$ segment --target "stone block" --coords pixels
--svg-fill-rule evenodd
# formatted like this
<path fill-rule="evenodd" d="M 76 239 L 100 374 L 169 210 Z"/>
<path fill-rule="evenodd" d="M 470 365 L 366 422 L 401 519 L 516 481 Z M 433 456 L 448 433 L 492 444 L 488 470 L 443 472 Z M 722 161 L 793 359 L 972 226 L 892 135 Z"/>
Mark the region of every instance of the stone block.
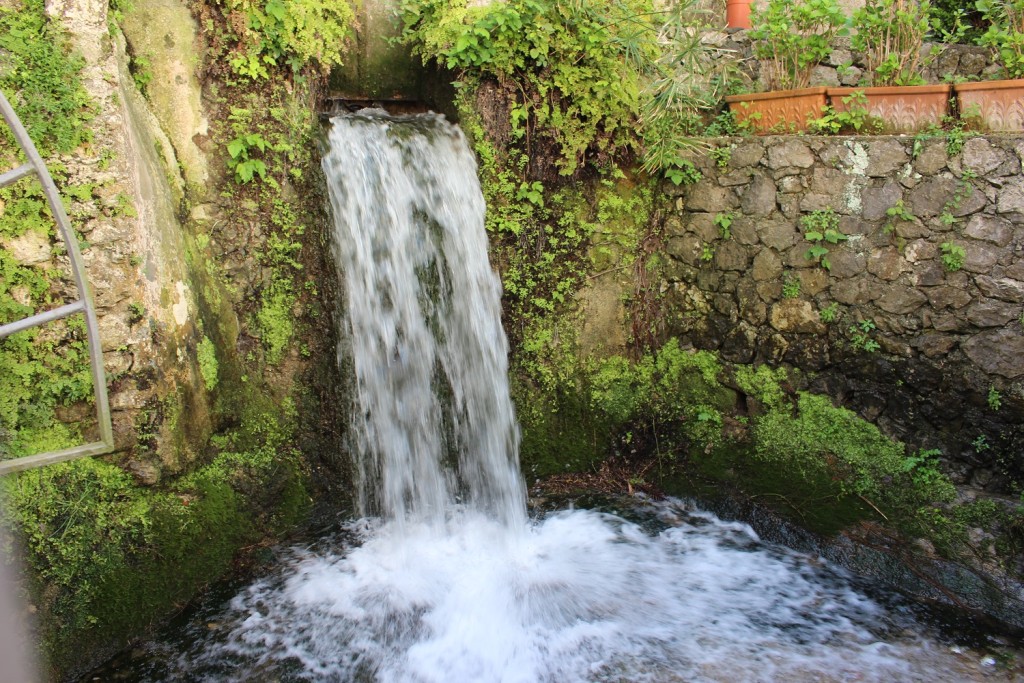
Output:
<path fill-rule="evenodd" d="M 834 249 L 830 252 L 829 257 L 831 265 L 831 276 L 841 279 L 853 277 L 866 271 L 867 259 L 865 255 L 854 250 L 848 246 L 844 245 Z"/>
<path fill-rule="evenodd" d="M 886 288 L 884 293 L 875 301 L 875 305 L 885 312 L 900 315 L 912 314 L 929 300 L 919 289 L 902 286 L 891 286 Z"/>
<path fill-rule="evenodd" d="M 701 265 L 702 242 L 696 235 L 690 234 L 686 234 L 681 236 L 670 238 L 666 246 L 666 250 L 669 255 L 677 259 L 690 266 L 695 267 Z"/>
<path fill-rule="evenodd" d="M 964 235 L 970 237 L 995 244 L 1001 247 L 1007 246 L 1013 237 L 1014 232 L 1013 225 L 1005 219 L 997 216 L 979 214 L 971 217 L 964 231 Z"/>
<path fill-rule="evenodd" d="M 886 211 L 897 204 L 903 198 L 903 189 L 898 183 L 890 180 L 879 186 L 865 188 L 861 194 L 862 209 L 860 214 L 865 221 L 879 221 L 887 218 Z"/>
<path fill-rule="evenodd" d="M 910 210 L 915 216 L 925 218 L 937 216 L 942 213 L 944 206 L 953 198 L 958 186 L 958 182 L 955 178 L 938 176 L 925 179 L 925 180 L 908 192 L 908 202 Z"/>
<path fill-rule="evenodd" d="M 966 311 L 967 320 L 975 326 L 985 328 L 1000 327 L 1016 319 L 1020 314 L 1021 310 L 1020 306 L 1004 302 L 991 300 L 984 300 L 972 304 Z M 1022 365 L 1024 365 L 1024 360 L 1021 360 Z"/>
<path fill-rule="evenodd" d="M 842 304 L 849 305 L 862 305 L 868 303 L 872 300 L 873 289 L 867 275 L 853 278 L 839 280 L 833 283 L 829 289 L 832 298 Z"/>
<path fill-rule="evenodd" d="M 966 141 L 963 148 L 961 157 L 963 166 L 972 170 L 983 177 L 989 174 L 1007 161 L 1010 156 L 1008 152 L 991 144 L 988 139 L 981 137 L 975 137 Z"/>
<path fill-rule="evenodd" d="M 786 194 L 801 192 L 805 189 L 805 183 L 803 177 L 796 175 L 787 175 L 778 179 L 777 185 L 779 192 Z"/>
<path fill-rule="evenodd" d="M 741 195 L 741 207 L 744 214 L 751 216 L 764 216 L 773 212 L 776 208 L 776 187 L 774 181 L 764 175 L 755 175 L 750 180 L 746 188 Z"/>
<path fill-rule="evenodd" d="M 802 270 L 797 273 L 800 284 L 802 294 L 813 297 L 826 289 L 829 284 L 829 273 L 822 269 L 816 268 Z"/>
<path fill-rule="evenodd" d="M 733 240 L 730 240 L 718 245 L 715 251 L 714 263 L 717 269 L 724 271 L 733 271 L 744 272 L 749 269 L 751 262 L 751 258 L 750 249 L 740 244 Z"/>
<path fill-rule="evenodd" d="M 763 249 L 753 258 L 753 265 L 750 275 L 754 281 L 759 282 L 778 279 L 782 276 L 783 270 L 783 265 L 780 256 L 773 249 Z"/>
<path fill-rule="evenodd" d="M 997 201 L 997 212 L 1002 214 L 1011 213 L 1024 213 L 1024 187 L 1019 180 L 1011 184 L 1008 184 L 999 190 Z"/>
<path fill-rule="evenodd" d="M 966 254 L 963 265 L 963 270 L 973 273 L 989 273 L 993 266 L 998 262 L 1001 252 L 998 248 L 985 243 L 971 241 L 965 245 Z"/>
<path fill-rule="evenodd" d="M 868 149 L 868 163 L 866 171 L 867 175 L 873 177 L 888 177 L 904 167 L 910 160 L 910 155 L 904 143 L 898 139 L 881 137 L 870 141 Z"/>
<path fill-rule="evenodd" d="M 773 170 L 792 167 L 805 169 L 813 166 L 815 161 L 814 155 L 807 144 L 799 140 L 790 139 L 778 144 L 773 145 L 768 148 L 768 156 L 767 167 Z"/>
<path fill-rule="evenodd" d="M 962 345 L 965 354 L 986 372 L 1011 379 L 1015 379 L 1024 375 L 1024 362 L 1020 362 L 1024 355 L 1024 337 L 1019 330 L 1015 331 L 1007 328 L 982 332 L 974 336 Z"/>
<path fill-rule="evenodd" d="M 825 326 L 821 323 L 817 312 L 809 301 L 800 299 L 786 299 L 771 306 L 769 321 L 770 325 L 780 332 L 789 332 L 813 334 L 824 334 Z"/>
<path fill-rule="evenodd" d="M 937 358 L 946 355 L 956 347 L 958 343 L 958 338 L 952 335 L 935 332 L 929 332 L 921 335 L 915 339 L 913 345 L 920 352 L 929 358 Z"/>
<path fill-rule="evenodd" d="M 921 148 L 913 164 L 913 170 L 924 176 L 931 176 L 946 168 L 947 164 L 947 157 L 946 144 L 943 139 L 933 139 L 921 143 Z"/>
<path fill-rule="evenodd" d="M 740 169 L 757 166 L 765 156 L 765 150 L 763 142 L 759 141 L 752 141 L 737 145 L 732 151 L 730 158 L 730 166 L 735 169 Z"/>
<path fill-rule="evenodd" d="M 904 247 L 903 255 L 907 262 L 912 264 L 925 261 L 929 261 L 938 257 L 939 248 L 936 244 L 923 239 L 916 239 Z M 920 285 L 919 278 L 915 278 Z"/>
<path fill-rule="evenodd" d="M 896 280 L 902 273 L 910 270 L 910 266 L 895 247 L 889 247 L 872 250 L 866 264 L 868 272 L 886 281 Z"/>
<path fill-rule="evenodd" d="M 768 220 L 762 224 L 759 232 L 761 242 L 767 246 L 777 251 L 781 252 L 796 244 L 798 240 L 802 239 L 802 235 L 797 229 L 796 225 L 790 221 L 780 220 Z"/>
<path fill-rule="evenodd" d="M 736 215 L 730 227 L 732 238 L 741 244 L 748 246 L 752 246 L 759 243 L 758 227 L 758 220 L 741 215 Z"/>
<path fill-rule="evenodd" d="M 1024 303 L 1024 282 L 1006 277 L 1000 278 L 995 278 L 984 275 L 980 275 L 975 278 L 975 282 L 979 289 L 986 297 L 993 298 L 1012 303 Z"/>
<path fill-rule="evenodd" d="M 757 283 L 756 290 L 759 297 L 766 302 L 770 302 L 780 299 L 782 292 L 782 283 L 778 280 Z"/>
<path fill-rule="evenodd" d="M 727 212 L 738 207 L 739 202 L 735 192 L 732 188 L 721 187 L 714 181 L 708 178 L 704 178 L 690 188 L 686 196 L 686 206 L 687 210 L 712 213 Z"/>
<path fill-rule="evenodd" d="M 954 309 L 954 310 L 962 308 L 972 301 L 972 297 L 968 292 L 961 288 L 944 285 L 928 287 L 923 290 L 926 295 L 931 306 L 934 310 Z"/>

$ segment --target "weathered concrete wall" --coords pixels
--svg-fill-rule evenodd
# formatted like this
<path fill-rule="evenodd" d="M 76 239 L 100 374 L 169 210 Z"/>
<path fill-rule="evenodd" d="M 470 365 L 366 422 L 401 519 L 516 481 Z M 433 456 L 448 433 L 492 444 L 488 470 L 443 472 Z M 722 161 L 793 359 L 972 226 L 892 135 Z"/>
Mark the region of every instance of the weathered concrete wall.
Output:
<path fill-rule="evenodd" d="M 873 137 L 813 138 L 778 137 L 720 140 L 722 165 L 707 158 L 697 164 L 705 177 L 692 187 L 666 187 L 673 203 L 665 227 L 668 257 L 664 285 L 669 311 L 668 330 L 696 347 L 720 350 L 725 359 L 746 363 L 783 363 L 806 371 L 809 384 L 857 409 L 892 435 L 915 444 L 943 449 L 958 482 L 1000 491 L 1024 472 L 1024 179 L 1021 175 L 1024 137 L 969 138 L 960 154 L 949 157 L 945 138 Z M 831 208 L 847 240 L 825 245 L 831 271 L 810 257 L 804 217 Z M 962 268 L 953 271 L 943 263 L 942 244 L 954 244 L 964 249 Z M 715 219 L 721 215 L 733 218 L 727 239 Z M 901 206 L 914 217 L 904 221 L 886 213 Z M 822 312 L 832 306 L 838 318 L 830 323 Z M 866 331 L 856 326 L 867 319 L 878 329 Z M 869 340 L 880 346 L 876 351 L 864 347 Z"/>

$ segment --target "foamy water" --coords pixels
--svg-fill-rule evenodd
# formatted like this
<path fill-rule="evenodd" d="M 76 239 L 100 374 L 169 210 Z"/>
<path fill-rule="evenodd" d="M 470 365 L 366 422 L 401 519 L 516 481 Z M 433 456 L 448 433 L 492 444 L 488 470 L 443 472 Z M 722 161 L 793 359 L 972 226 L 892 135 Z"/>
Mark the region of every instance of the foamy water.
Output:
<path fill-rule="evenodd" d="M 445 526 L 391 524 L 361 520 L 316 550 L 292 549 L 274 573 L 244 589 L 219 613 L 206 615 L 194 632 L 206 632 L 187 651 L 170 657 L 169 668 L 159 677 L 138 680 L 252 681 L 382 681 L 395 683 L 645 681 L 923 681 L 1015 680 L 1012 674 L 982 665 L 979 653 L 958 654 L 936 640 L 905 611 L 882 606 L 856 589 L 846 574 L 810 557 L 760 542 L 747 525 L 720 520 L 674 500 L 645 506 L 650 523 L 642 526 L 608 514 L 583 510 L 561 511 L 516 531 L 471 511 L 454 511 Z"/>

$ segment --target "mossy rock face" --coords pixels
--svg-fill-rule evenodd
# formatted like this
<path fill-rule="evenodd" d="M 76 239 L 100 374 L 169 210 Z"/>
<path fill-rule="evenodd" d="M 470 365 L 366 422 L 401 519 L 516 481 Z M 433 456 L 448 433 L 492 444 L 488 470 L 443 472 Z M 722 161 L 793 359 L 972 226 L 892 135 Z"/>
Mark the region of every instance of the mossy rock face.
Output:
<path fill-rule="evenodd" d="M 203 46 L 198 37 L 196 23 L 187 5 L 177 0 L 135 0 L 130 11 L 125 14 L 121 27 L 127 39 L 136 82 L 143 86 L 152 104 L 152 109 L 171 141 L 187 185 L 203 189 L 209 178 L 206 155 L 195 142 L 208 136 L 208 125 L 201 101 L 201 91 L 196 72 L 203 58 Z"/>
<path fill-rule="evenodd" d="M 418 100 L 424 98 L 425 70 L 420 60 L 412 55 L 409 47 L 394 42 L 401 34 L 401 23 L 397 15 L 396 3 L 390 0 L 365 0 L 357 11 L 358 27 L 355 44 L 346 56 L 346 63 L 332 72 L 329 84 L 331 92 L 353 99 Z"/>
<path fill-rule="evenodd" d="M 592 410 L 586 397 L 577 391 L 569 389 L 544 398 L 530 397 L 529 402 L 520 400 L 519 415 L 522 429 L 521 456 L 521 468 L 528 481 L 558 473 L 586 471 L 596 466 L 606 455 L 613 427 Z"/>
<path fill-rule="evenodd" d="M 57 466 L 41 475 L 35 471 L 5 483 L 11 514 L 23 531 L 15 536 L 25 550 L 31 597 L 40 614 L 40 633 L 46 669 L 54 680 L 73 674 L 118 650 L 194 598 L 203 587 L 230 571 L 242 547 L 293 528 L 308 516 L 311 507 L 306 478 L 294 456 L 266 447 L 250 453 L 224 453 L 211 463 L 166 488 L 136 486 L 120 469 L 99 460 L 85 459 Z"/>

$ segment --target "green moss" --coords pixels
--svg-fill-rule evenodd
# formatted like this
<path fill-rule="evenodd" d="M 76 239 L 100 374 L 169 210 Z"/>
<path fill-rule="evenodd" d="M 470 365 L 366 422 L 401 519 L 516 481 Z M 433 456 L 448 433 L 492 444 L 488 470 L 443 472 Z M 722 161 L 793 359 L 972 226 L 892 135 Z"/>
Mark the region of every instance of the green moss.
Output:
<path fill-rule="evenodd" d="M 213 343 L 208 337 L 204 336 L 198 345 L 197 354 L 197 358 L 200 372 L 205 388 L 211 391 L 216 388 L 219 380 L 218 373 L 218 363 L 216 355 L 216 349 Z"/>
<path fill-rule="evenodd" d="M 126 642 L 192 597 L 202 586 L 225 573 L 241 547 L 267 535 L 291 529 L 309 510 L 309 498 L 298 452 L 286 445 L 293 438 L 296 415 L 292 402 L 285 400 L 283 409 L 271 400 L 254 401 L 240 428 L 214 439 L 219 452 L 208 464 L 161 488 L 140 487 L 121 468 L 98 459 L 87 458 L 7 477 L 1 482 L 11 518 L 4 537 L 24 547 L 25 561 L 33 581 L 33 600 L 40 609 L 45 649 L 52 668 L 66 670 L 84 650 Z"/>
<path fill-rule="evenodd" d="M 559 473 L 588 471 L 595 468 L 608 453 L 614 426 L 589 407 L 587 396 L 573 386 L 539 398 L 533 392 L 515 402 L 522 431 L 521 454 L 521 467 L 527 478 L 537 478 Z"/>

